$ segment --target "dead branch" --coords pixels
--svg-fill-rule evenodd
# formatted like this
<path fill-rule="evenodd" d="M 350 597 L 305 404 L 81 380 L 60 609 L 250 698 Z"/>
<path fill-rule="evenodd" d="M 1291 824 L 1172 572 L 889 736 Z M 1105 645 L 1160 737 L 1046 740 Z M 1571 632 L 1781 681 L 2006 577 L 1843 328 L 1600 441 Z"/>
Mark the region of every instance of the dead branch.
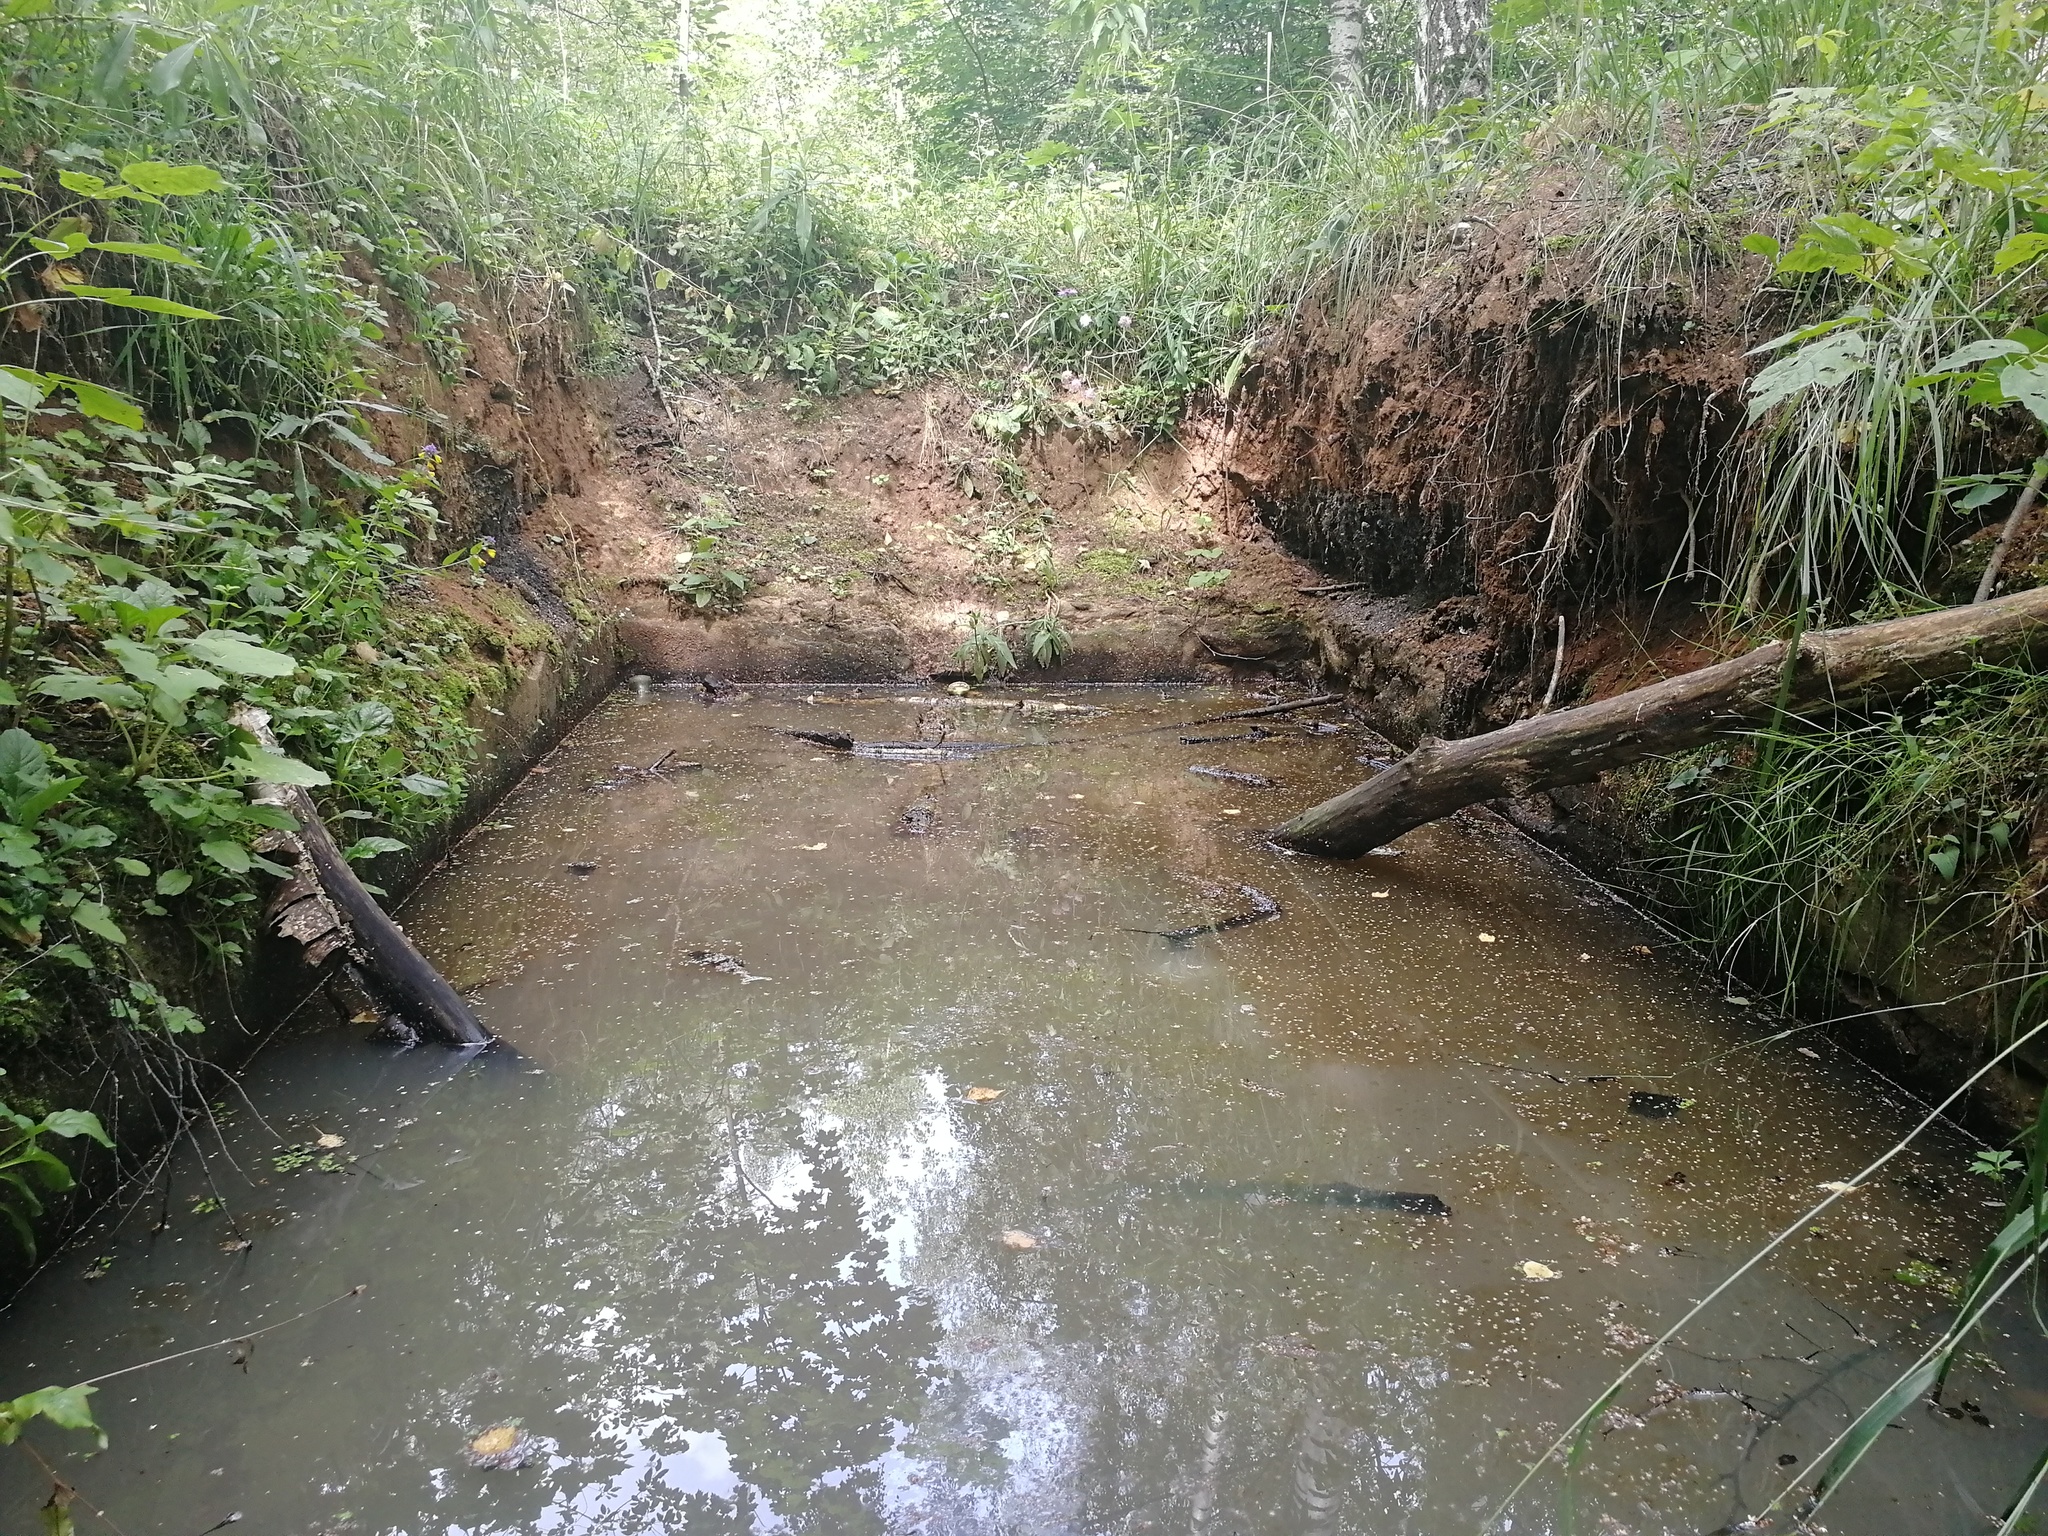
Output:
<path fill-rule="evenodd" d="M 1418 827 L 1473 803 L 1590 781 L 1604 771 L 1697 745 L 1721 734 L 1748 729 L 1782 716 L 1812 717 L 1863 705 L 1966 670 L 1976 662 L 2010 659 L 2048 633 L 2048 586 L 1978 604 L 1772 642 L 1744 656 L 1586 705 L 1520 721 L 1503 729 L 1458 741 L 1427 740 L 1395 767 L 1296 816 L 1272 834 L 1284 846 L 1331 857 L 1357 857 Z"/>

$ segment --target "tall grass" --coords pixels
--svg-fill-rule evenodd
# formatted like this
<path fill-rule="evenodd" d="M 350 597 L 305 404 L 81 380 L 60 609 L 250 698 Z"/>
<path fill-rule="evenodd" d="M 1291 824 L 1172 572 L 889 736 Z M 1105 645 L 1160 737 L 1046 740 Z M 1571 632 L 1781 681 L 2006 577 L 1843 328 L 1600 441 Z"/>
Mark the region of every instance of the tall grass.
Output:
<path fill-rule="evenodd" d="M 1842 973 L 1865 965 L 1877 922 L 1903 906 L 1925 939 L 1972 928 L 1994 935 L 2006 975 L 2036 974 L 2048 967 L 2048 865 L 2027 843 L 2035 808 L 2048 788 L 2048 675 L 2028 666 L 1982 666 L 1958 681 L 1913 697 L 1888 714 L 1845 726 L 1820 727 L 1794 720 L 1746 738 L 1740 747 L 1696 755 L 1672 773 L 1672 849 L 1662 867 L 1703 913 L 1731 963 L 1774 980 L 1789 1000 L 1826 991 Z M 2009 1022 L 2018 1006 L 2043 1001 L 2015 989 L 2001 999 Z M 1915 980 L 1908 970 L 1868 978 L 1905 992 Z M 1899 964 L 1910 967 L 1917 945 L 1908 945 Z"/>

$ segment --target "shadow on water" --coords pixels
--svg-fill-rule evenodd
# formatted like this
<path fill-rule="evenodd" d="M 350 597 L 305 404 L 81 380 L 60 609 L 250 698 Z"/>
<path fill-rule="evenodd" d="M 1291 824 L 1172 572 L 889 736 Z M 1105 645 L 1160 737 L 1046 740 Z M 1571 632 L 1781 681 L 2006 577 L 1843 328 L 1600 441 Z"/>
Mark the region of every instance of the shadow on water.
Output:
<path fill-rule="evenodd" d="M 1246 702 L 1235 696 L 1090 693 L 1108 716 L 975 716 L 954 733 L 1051 746 L 934 763 L 856 757 L 791 738 L 793 729 L 907 743 L 943 704 L 787 694 L 707 700 L 655 690 L 616 697 L 456 855 L 404 915 L 412 935 L 467 990 L 503 1043 L 467 1056 L 316 1030 L 279 1038 L 160 1186 L 110 1212 L 0 1320 L 0 1395 L 287 1325 L 108 1383 L 98 1402 L 113 1444 L 97 1457 L 39 1426 L 34 1443 L 128 1532 L 196 1533 L 238 1511 L 249 1531 L 424 1536 L 732 1530 L 836 1533 L 1465 1532 L 1656 1327 L 1904 1124 L 1905 1107 L 1853 1064 L 1759 1044 L 1759 1022 L 1649 943 L 1624 911 L 1483 825 L 1418 833 L 1402 857 L 1339 867 L 1275 855 L 1258 830 L 1352 776 L 1360 740 L 1286 719 L 1225 745 L 1182 746 L 1172 724 Z M 1578 1477 L 1580 1530 L 1704 1532 L 1756 1509 L 1904 1357 L 1994 1215 L 1946 1142 L 1806 1236 L 1615 1406 Z M 1838 1530 L 1973 1532 L 2033 1449 L 2028 1418 L 2048 1414 L 2019 1371 L 1969 1381 L 1990 1425 L 1910 1416 L 1837 1507 Z M 27 1463 L 0 1459 L 0 1529 L 28 1528 L 47 1490 Z M 471 1441 L 515 1426 L 520 1467 L 472 1466 Z M 1554 1486 L 1525 1503 L 1516 1530 L 1562 1531 Z"/>

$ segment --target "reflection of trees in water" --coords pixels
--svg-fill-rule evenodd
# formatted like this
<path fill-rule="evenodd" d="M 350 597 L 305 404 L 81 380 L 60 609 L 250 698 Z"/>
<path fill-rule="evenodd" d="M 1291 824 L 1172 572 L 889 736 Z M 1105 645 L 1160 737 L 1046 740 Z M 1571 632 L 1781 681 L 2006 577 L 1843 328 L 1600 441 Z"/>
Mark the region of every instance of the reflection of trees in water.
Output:
<path fill-rule="evenodd" d="M 888 1281 L 882 1271 L 886 1248 L 862 1223 L 862 1207 L 830 1133 L 796 1142 L 794 1152 L 810 1183 L 781 1206 L 759 1200 L 718 1229 L 693 1231 L 688 1246 L 694 1284 L 678 1320 L 686 1330 L 697 1318 L 707 1344 L 701 1372 L 719 1381 L 708 1402 L 743 1481 L 796 1529 L 844 1533 L 872 1519 L 880 1507 L 879 1460 L 894 1446 L 895 1426 L 915 1422 L 926 1394 L 940 1336 L 931 1307 Z"/>
<path fill-rule="evenodd" d="M 890 1527 L 938 1533 L 1280 1529 L 1343 1534 L 1413 1526 L 1435 1383 L 1402 1365 L 1431 1333 L 1427 1318 L 1390 1313 L 1364 1249 L 1353 1266 L 1300 1283 L 1275 1277 L 1275 1253 L 1291 1268 L 1331 1258 L 1327 1214 L 1195 1205 L 1142 1184 L 1175 1159 L 1150 1155 L 1160 1143 L 1185 1143 L 1204 1172 L 1258 1166 L 1295 1127 L 1233 1110 L 1169 1038 L 1134 1057 L 1113 1043 L 1129 983 L 1112 960 L 1081 954 L 1074 965 L 952 970 L 957 990 L 941 1019 L 916 964 L 877 968 L 810 1018 L 747 999 L 737 1023 L 668 1021 L 661 1042 L 619 1074 L 558 1147 L 553 1224 L 525 1302 L 508 1301 L 519 1354 L 570 1363 L 566 1418 L 533 1424 L 564 1439 L 551 1502 L 526 1529 L 628 1536 L 741 1526 L 850 1534 Z M 1011 1098 L 997 1115 L 937 1104 L 913 1085 L 947 1035 L 978 1036 L 993 1018 L 1059 1020 L 1057 1028 L 1020 1026 L 1005 1052 Z M 895 1184 L 883 1172 L 893 1154 L 929 1134 L 949 1116 L 961 1159 Z M 892 1215 L 911 1223 L 910 1291 L 891 1279 L 881 1232 Z M 1180 1006 L 1238 1011 L 1197 979 L 1174 988 Z M 1046 1235 L 1041 1251 L 1008 1253 L 995 1235 L 1018 1225 Z M 517 1256 L 482 1281 L 519 1298 Z M 1314 1325 L 1343 1322 L 1365 1330 L 1360 1351 Z M 827 1105 L 848 1116 L 845 1140 L 815 1127 Z M 727 1061 L 727 1029 L 748 1059 Z"/>
<path fill-rule="evenodd" d="M 1098 1030 L 1080 1021 L 1015 1043 L 1010 1060 L 1030 1094 L 1004 1109 L 1000 1135 L 975 1136 L 971 1177 L 893 1193 L 919 1231 L 908 1279 L 930 1295 L 945 1325 L 947 1373 L 904 1450 L 946 1470 L 925 1485 L 932 1530 L 971 1532 L 1277 1531 L 1383 1533 L 1413 1528 L 1424 1503 L 1424 1455 L 1441 1431 L 1434 1419 L 1444 1374 L 1429 1358 L 1442 1323 L 1414 1287 L 1401 1220 L 1192 1197 L 1161 1177 L 1163 1143 L 1223 1177 L 1274 1158 L 1299 1126 L 1247 1116 L 1209 1090 L 1173 1080 L 1210 1071 L 1166 1050 L 1131 1056 L 1106 1016 Z M 1075 977 L 1020 978 L 1013 972 L 964 991 L 963 1013 L 1087 1020 L 1069 997 Z M 1032 1230 L 1041 1246 L 1018 1254 L 995 1240 L 1008 1227 Z"/>
<path fill-rule="evenodd" d="M 586 1359 L 596 1374 L 577 1381 L 576 1400 L 592 1425 L 587 1447 L 565 1447 L 593 1478 L 582 1490 L 562 1488 L 558 1510 L 588 1516 L 597 1501 L 616 1531 L 665 1529 L 664 1517 L 694 1515 L 713 1524 L 847 1533 L 880 1525 L 882 1459 L 922 1407 L 939 1336 L 931 1311 L 883 1273 L 887 1246 L 870 1231 L 834 1133 L 803 1131 L 804 1091 L 757 1061 L 728 1068 L 716 1037 L 696 1040 L 696 1071 L 644 1073 L 621 1086 L 622 1101 L 593 1111 L 570 1158 L 574 1186 L 554 1237 L 575 1272 L 595 1279 L 587 1304 L 551 1323 L 540 1350 Z M 709 1430 L 721 1436 L 737 1489 L 685 1492 L 704 1470 L 681 1456 L 681 1444 Z"/>

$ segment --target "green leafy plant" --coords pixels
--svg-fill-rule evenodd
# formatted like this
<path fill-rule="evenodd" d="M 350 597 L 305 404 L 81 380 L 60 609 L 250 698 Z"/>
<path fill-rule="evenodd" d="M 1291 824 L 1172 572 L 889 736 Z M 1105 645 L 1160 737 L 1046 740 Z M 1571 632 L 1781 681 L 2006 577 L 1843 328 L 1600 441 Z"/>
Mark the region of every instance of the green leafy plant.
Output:
<path fill-rule="evenodd" d="M 1006 677 L 1017 670 L 1017 660 L 999 625 L 979 611 L 968 615 L 968 634 L 952 655 L 962 671 L 978 684 L 991 676 Z"/>
<path fill-rule="evenodd" d="M 669 593 L 688 600 L 697 610 L 730 610 L 739 606 L 749 588 L 746 574 L 730 565 L 717 533 L 700 533 L 676 558 L 677 571 L 668 584 Z"/>
<path fill-rule="evenodd" d="M 1034 665 L 1042 669 L 1054 667 L 1072 650 L 1072 637 L 1048 601 L 1046 609 L 1024 627 L 1024 638 L 1027 651 Z"/>
<path fill-rule="evenodd" d="M 95 1114 L 79 1110 L 56 1110 L 38 1119 L 16 1112 L 0 1102 L 0 1213 L 32 1258 L 36 1248 L 31 1220 L 42 1213 L 43 1205 L 38 1190 L 53 1194 L 70 1190 L 74 1182 L 68 1166 L 42 1143 L 45 1137 L 70 1138 L 85 1137 L 111 1149 L 112 1143 Z M 5 1409 L 0 1409 L 0 1425 L 4 1425 Z"/>
<path fill-rule="evenodd" d="M 1970 1164 L 1970 1173 L 2000 1181 L 2024 1170 L 2024 1163 L 2017 1153 L 2007 1149 L 1982 1150 L 1974 1155 Z"/>

